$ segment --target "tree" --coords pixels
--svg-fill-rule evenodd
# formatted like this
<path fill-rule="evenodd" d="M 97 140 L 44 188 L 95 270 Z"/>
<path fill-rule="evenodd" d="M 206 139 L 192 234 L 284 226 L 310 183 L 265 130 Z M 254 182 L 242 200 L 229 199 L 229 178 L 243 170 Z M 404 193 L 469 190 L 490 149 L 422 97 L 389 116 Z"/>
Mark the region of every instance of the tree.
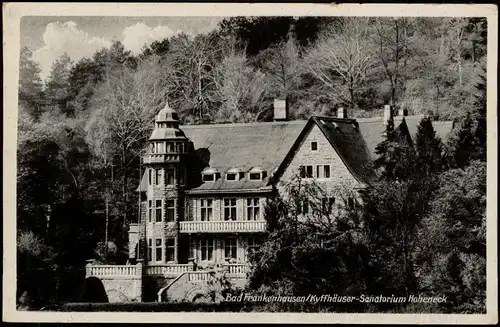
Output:
<path fill-rule="evenodd" d="M 394 126 L 394 122 L 391 118 L 386 126 L 384 138 L 376 147 L 375 150 L 377 157 L 374 161 L 374 168 L 380 172 L 380 176 L 382 180 L 395 181 L 408 179 L 412 177 L 415 169 L 414 163 L 415 157 L 415 151 L 413 147 L 413 143 L 406 127 L 406 123 L 402 123 L 395 131 Z"/>
<path fill-rule="evenodd" d="M 260 52 L 256 59 L 259 63 L 259 65 L 264 73 L 269 74 L 272 78 L 272 92 L 274 97 L 285 98 L 289 97 L 294 94 L 297 90 L 301 70 L 300 49 L 297 41 L 295 35 L 294 25 L 291 25 L 287 40 L 276 45 L 274 45 Z"/>
<path fill-rule="evenodd" d="M 143 47 L 142 52 L 139 56 L 140 59 L 144 59 L 150 56 L 154 55 L 162 57 L 166 55 L 169 51 L 170 47 L 170 42 L 168 38 L 166 38 L 160 41 L 156 40 L 154 41 L 149 45 Z"/>
<path fill-rule="evenodd" d="M 41 70 L 38 65 L 32 59 L 32 52 L 26 47 L 22 47 L 20 55 L 19 78 L 19 102 L 21 106 L 25 106 L 31 116 L 37 118 L 40 116 L 41 112 L 42 82 L 40 78 L 40 74 Z"/>
<path fill-rule="evenodd" d="M 358 105 L 359 95 L 369 72 L 373 65 L 373 55 L 372 48 L 369 43 L 369 20 L 364 18 L 341 18 L 337 23 L 332 23 L 319 40 L 316 45 L 308 54 L 306 60 L 306 64 L 310 73 L 322 82 L 332 97 L 338 97 L 350 107 L 355 109 Z"/>
<path fill-rule="evenodd" d="M 128 208 L 136 203 L 130 184 L 131 179 L 136 182 L 136 169 L 139 165 L 139 157 L 145 143 L 153 127 L 154 117 L 165 104 L 168 92 L 157 57 L 152 57 L 140 63 L 136 71 L 126 67 L 113 72 L 109 72 L 104 80 L 96 90 L 91 100 L 90 108 L 91 112 L 90 117 L 85 127 L 87 133 L 86 138 L 93 154 L 100 159 L 100 165 L 114 174 L 112 180 L 120 181 L 120 205 L 117 213 L 121 218 L 121 226 L 125 228 L 127 221 L 127 215 L 130 215 Z M 123 237 L 122 230 L 118 236 Z"/>
<path fill-rule="evenodd" d="M 69 83 L 70 71 L 73 64 L 72 60 L 66 52 L 61 57 L 52 64 L 51 71 L 49 76 L 46 81 L 45 91 L 45 95 L 47 100 L 49 104 L 55 106 L 59 111 L 64 112 L 68 111 L 67 104 L 69 87 Z"/>
<path fill-rule="evenodd" d="M 373 275 L 370 284 L 372 288 L 370 293 L 377 294 L 395 294 L 407 296 L 417 291 L 417 280 L 414 269 L 413 255 L 418 245 L 417 236 L 422 219 L 429 210 L 429 202 L 434 186 L 430 179 L 416 179 L 402 182 L 386 181 L 378 183 L 369 189 L 365 198 L 363 211 L 369 249 L 371 255 L 370 266 L 373 270 Z"/>
<path fill-rule="evenodd" d="M 215 58 L 222 57 L 223 47 L 217 43 L 213 35 L 201 35 L 191 38 L 185 34 L 181 34 L 175 36 L 170 39 L 170 52 L 162 63 L 163 71 L 166 78 L 166 85 L 169 96 L 169 103 L 177 109 L 180 116 L 185 121 L 205 121 L 210 120 L 213 113 L 216 101 L 214 77 L 216 62 Z"/>
<path fill-rule="evenodd" d="M 449 300 L 443 306 L 456 312 L 484 312 L 485 308 L 486 288 L 486 163 L 475 161 L 464 169 L 452 169 L 441 173 L 438 177 L 439 186 L 431 203 L 431 209 L 423 220 L 423 226 L 419 234 L 419 250 L 416 254 L 416 261 L 419 272 L 421 288 L 432 295 L 442 294 L 447 295 Z"/>
<path fill-rule="evenodd" d="M 413 34 L 412 21 L 407 18 L 376 18 L 373 22 L 374 31 L 372 39 L 376 50 L 376 56 L 382 65 L 381 69 L 381 73 L 385 75 L 389 81 L 390 85 L 390 99 L 392 104 L 398 103 L 404 84 L 407 62 L 411 56 L 410 52 L 409 37 Z"/>
<path fill-rule="evenodd" d="M 285 188 L 286 195 L 277 196 L 269 201 L 265 208 L 265 218 L 267 222 L 268 232 L 257 249 L 250 253 L 251 271 L 249 278 L 249 290 L 255 294 L 274 294 L 298 296 L 312 294 L 337 294 L 342 295 L 359 294 L 366 290 L 365 277 L 365 266 L 367 255 L 363 240 L 361 223 L 355 216 L 358 211 L 347 211 L 342 203 L 341 199 L 346 199 L 351 194 L 340 188 L 332 193 L 323 191 L 317 184 L 303 183 L 300 178 L 294 178 Z M 335 194 L 338 202 L 334 204 L 324 200 L 331 198 Z M 353 310 L 360 307 L 352 304 L 343 307 L 347 310 Z M 293 309 L 310 310 L 309 305 L 303 305 Z M 281 309 L 286 309 L 286 305 L 278 305 Z M 338 303 L 334 307 L 339 310 Z M 356 200 L 355 205 L 360 205 Z"/>
<path fill-rule="evenodd" d="M 430 117 L 424 117 L 418 126 L 415 145 L 416 151 L 416 162 L 415 167 L 418 172 L 424 175 L 432 174 L 438 172 L 442 166 L 442 151 L 440 138 L 437 136 L 432 124 Z"/>
<path fill-rule="evenodd" d="M 264 101 L 264 97 L 267 90 L 268 84 L 265 75 L 254 69 L 249 65 L 245 53 L 238 51 L 233 47 L 224 58 L 221 63 L 216 66 L 214 79 L 216 87 L 216 93 L 221 104 L 219 109 L 214 114 L 214 120 L 225 122 L 229 121 L 233 122 L 254 121 L 258 120 L 261 115 L 268 107 Z"/>

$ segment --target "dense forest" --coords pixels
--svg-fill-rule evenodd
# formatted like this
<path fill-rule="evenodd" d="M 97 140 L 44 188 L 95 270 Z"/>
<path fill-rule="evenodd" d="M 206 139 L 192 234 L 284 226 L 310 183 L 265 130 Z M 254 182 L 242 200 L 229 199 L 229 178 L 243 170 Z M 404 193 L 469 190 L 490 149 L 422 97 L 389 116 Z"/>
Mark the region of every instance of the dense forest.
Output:
<path fill-rule="evenodd" d="M 453 191 L 450 180 L 471 189 L 464 197 L 485 197 L 485 181 L 478 172 L 485 174 L 486 20 L 477 18 L 441 18 L 235 17 L 222 20 L 216 29 L 206 34 L 193 35 L 181 34 L 145 46 L 140 54 L 134 56 L 118 41 L 88 57 L 75 62 L 66 54 L 54 62 L 49 77 L 42 82 L 39 69 L 28 48 L 21 49 L 20 64 L 17 193 L 18 298 L 33 307 L 40 307 L 49 303 L 74 300 L 78 293 L 76 286 L 86 259 L 95 258 L 111 263 L 123 263 L 127 258 L 127 224 L 137 221 L 137 196 L 135 192 L 140 174 L 139 156 L 153 125 L 153 117 L 167 102 L 179 113 L 184 124 L 272 121 L 272 103 L 275 98 L 286 98 L 290 104 L 291 119 L 305 119 L 314 114 L 333 115 L 339 106 L 349 108 L 349 116 L 360 117 L 380 115 L 379 108 L 388 103 L 407 109 L 410 114 L 427 114 L 436 119 L 454 119 L 457 123 L 449 140 L 443 140 L 431 154 L 446 149 L 446 160 L 428 168 L 441 183 L 430 188 L 431 194 L 447 194 Z M 435 199 L 429 212 L 440 219 L 428 223 L 449 229 L 447 211 L 457 202 L 470 200 L 444 196 Z M 395 162 L 393 142 L 388 141 L 380 147 L 381 153 L 391 153 L 378 163 L 386 168 Z M 408 168 L 404 166 L 384 178 L 389 179 Z M 467 215 L 472 205 L 463 209 L 465 225 L 469 224 Z M 451 237 L 449 243 L 425 246 L 455 247 Z M 463 263 L 457 253 L 453 258 L 458 266 Z M 473 147 L 485 153 L 471 153 L 468 147 Z M 485 268 L 475 261 L 478 272 Z M 429 234 L 439 241 L 434 229 Z M 426 255 L 422 248 L 419 259 Z M 384 252 L 379 259 L 391 255 Z M 379 231 L 391 232 L 379 226 Z M 452 260 L 445 256 L 439 260 Z"/>

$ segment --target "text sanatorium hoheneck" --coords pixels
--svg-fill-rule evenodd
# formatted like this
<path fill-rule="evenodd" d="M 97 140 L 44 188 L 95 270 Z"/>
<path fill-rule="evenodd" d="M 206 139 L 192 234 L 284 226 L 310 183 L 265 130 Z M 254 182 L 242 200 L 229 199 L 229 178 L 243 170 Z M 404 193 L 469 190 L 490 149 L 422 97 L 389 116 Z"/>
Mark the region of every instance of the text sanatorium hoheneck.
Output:
<path fill-rule="evenodd" d="M 447 301 L 446 296 L 432 296 L 412 295 L 405 297 L 390 295 L 392 296 L 384 296 L 380 295 L 376 296 L 371 295 L 349 296 L 340 296 L 336 294 L 332 295 L 327 294 L 319 295 L 310 294 L 306 296 L 256 295 L 243 294 L 237 295 L 232 295 L 228 294 L 224 300 L 228 302 L 284 302 L 307 303 L 317 303 L 321 302 L 332 303 L 347 303 L 351 302 L 368 303 L 443 303 Z"/>

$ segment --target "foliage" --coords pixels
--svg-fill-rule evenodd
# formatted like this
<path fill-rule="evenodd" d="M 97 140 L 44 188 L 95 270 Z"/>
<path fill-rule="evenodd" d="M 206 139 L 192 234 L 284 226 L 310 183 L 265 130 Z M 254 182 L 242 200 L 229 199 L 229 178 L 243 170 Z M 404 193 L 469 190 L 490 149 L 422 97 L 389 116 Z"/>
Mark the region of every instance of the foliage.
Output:
<path fill-rule="evenodd" d="M 277 197 L 268 202 L 265 212 L 269 233 L 265 240 L 250 256 L 252 270 L 249 279 L 249 288 L 254 294 L 307 296 L 309 294 L 330 294 L 349 295 L 362 293 L 366 288 L 364 276 L 366 248 L 362 241 L 360 224 L 351 211 L 345 211 L 343 203 L 347 203 L 347 194 L 344 201 L 341 201 L 343 192 L 339 190 L 335 192 L 339 201 L 333 205 L 323 200 L 333 197 L 314 184 L 303 184 L 298 177 L 287 186 L 287 198 Z M 307 214 L 303 214 L 305 202 L 309 209 Z"/>
<path fill-rule="evenodd" d="M 415 151 L 412 140 L 408 138 L 409 132 L 401 130 L 407 125 L 402 124 L 395 131 L 393 120 L 389 120 L 385 129 L 385 133 L 383 141 L 376 146 L 375 151 L 377 157 L 374 161 L 374 168 L 378 170 L 382 179 L 390 181 L 405 180 L 411 177 L 415 172 Z"/>
<path fill-rule="evenodd" d="M 19 97 L 20 105 L 24 106 L 29 112 L 32 117 L 38 118 L 41 113 L 42 87 L 42 82 L 40 76 L 41 69 L 39 67 L 32 59 L 32 52 L 27 47 L 23 47 L 20 54 L 19 73 Z"/>
<path fill-rule="evenodd" d="M 459 311 L 472 312 L 483 312 L 485 307 L 486 275 L 486 163 L 476 161 L 464 169 L 452 169 L 439 174 L 439 187 L 431 203 L 431 210 L 423 221 L 423 227 L 419 235 L 421 247 L 416 256 L 419 263 L 419 273 L 425 277 L 421 279 L 421 287 L 430 294 L 446 294 L 450 300 L 447 306 Z"/>
<path fill-rule="evenodd" d="M 428 175 L 439 171 L 442 167 L 442 150 L 441 141 L 434 130 L 431 119 L 428 117 L 424 117 L 418 126 L 415 144 L 416 154 L 416 161 L 415 166 L 417 172 L 423 175 Z"/>

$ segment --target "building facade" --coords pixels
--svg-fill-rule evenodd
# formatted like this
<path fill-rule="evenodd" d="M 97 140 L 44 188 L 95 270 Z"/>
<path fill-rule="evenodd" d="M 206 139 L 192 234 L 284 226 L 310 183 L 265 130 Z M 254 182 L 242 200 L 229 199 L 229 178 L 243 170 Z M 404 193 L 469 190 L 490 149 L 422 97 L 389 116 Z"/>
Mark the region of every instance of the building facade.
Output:
<path fill-rule="evenodd" d="M 296 176 L 305 180 L 314 181 L 328 194 L 325 200 L 331 202 L 339 201 L 334 192 L 340 188 L 357 191 L 366 188 L 376 177 L 371 165 L 375 156 L 375 146 L 381 141 L 387 119 L 393 119 L 396 128 L 411 140 L 422 117 L 395 115 L 391 107 L 386 105 L 384 119 L 349 120 L 346 110 L 340 108 L 337 117 L 312 117 L 308 120 L 288 121 L 286 103 L 275 101 L 275 122 L 235 124 L 222 124 L 181 126 L 178 115 L 168 104 L 156 115 L 155 128 L 150 137 L 142 159 L 143 175 L 138 189 L 140 201 L 140 221 L 129 226 L 129 255 L 136 268 L 124 270 L 134 277 L 133 281 L 142 280 L 140 285 L 134 284 L 132 298 L 144 300 L 144 289 L 157 295 L 160 301 L 164 293 L 169 300 L 190 298 L 186 289 L 200 289 L 198 283 L 210 278 L 208 272 L 221 268 L 232 278 L 244 284 L 249 261 L 247 256 L 259 243 L 266 231 L 264 212 L 266 201 L 273 194 L 286 195 L 286 183 Z M 114 273 L 104 273 L 105 269 L 119 269 L 115 266 L 104 267 L 88 265 L 87 275 L 109 280 L 108 289 L 113 287 Z M 443 136 L 451 129 L 451 122 L 436 131 Z M 157 281 L 147 286 L 145 280 L 153 278 Z"/>

